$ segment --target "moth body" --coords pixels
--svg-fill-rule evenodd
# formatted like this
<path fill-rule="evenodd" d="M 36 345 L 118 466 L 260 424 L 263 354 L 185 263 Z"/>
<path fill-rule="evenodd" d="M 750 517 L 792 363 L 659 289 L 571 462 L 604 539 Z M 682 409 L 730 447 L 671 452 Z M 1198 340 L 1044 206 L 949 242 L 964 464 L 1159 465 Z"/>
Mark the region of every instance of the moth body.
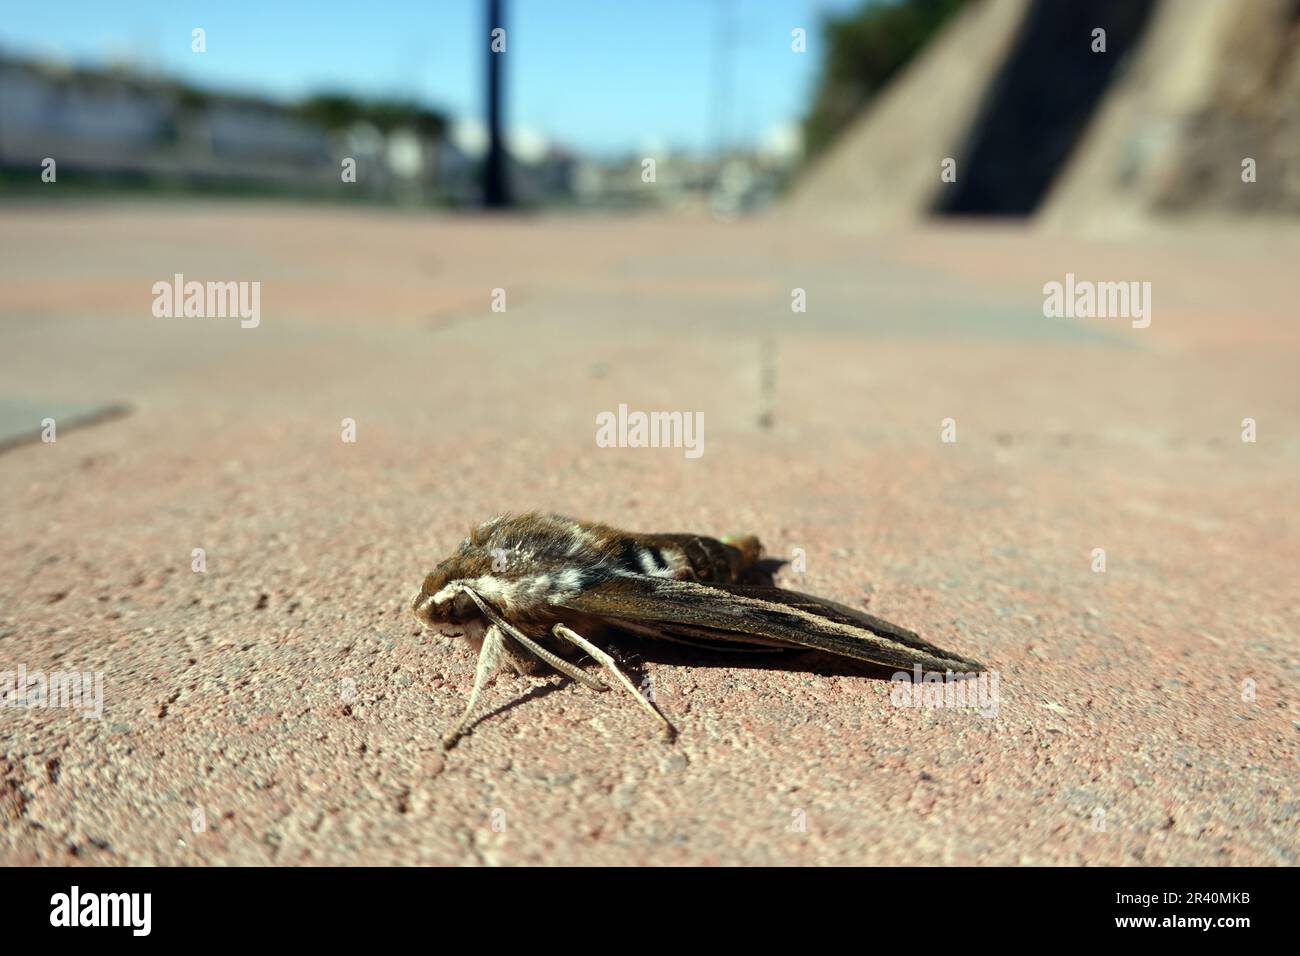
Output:
<path fill-rule="evenodd" d="M 457 551 L 426 577 L 411 606 L 416 617 L 427 626 L 460 633 L 480 642 L 474 687 L 463 719 L 444 742 L 449 746 L 464 732 L 481 688 L 499 664 L 530 675 L 550 667 L 598 691 L 609 687 L 570 662 L 585 654 L 593 658 L 673 735 L 673 727 L 590 638 L 603 639 L 611 629 L 715 649 L 812 649 L 887 666 L 964 671 L 982 670 L 980 663 L 940 649 L 911 632 L 853 608 L 773 586 L 771 565 L 756 538 L 717 539 L 690 534 L 637 534 L 561 516 L 532 514 L 497 516 L 473 530 Z"/>

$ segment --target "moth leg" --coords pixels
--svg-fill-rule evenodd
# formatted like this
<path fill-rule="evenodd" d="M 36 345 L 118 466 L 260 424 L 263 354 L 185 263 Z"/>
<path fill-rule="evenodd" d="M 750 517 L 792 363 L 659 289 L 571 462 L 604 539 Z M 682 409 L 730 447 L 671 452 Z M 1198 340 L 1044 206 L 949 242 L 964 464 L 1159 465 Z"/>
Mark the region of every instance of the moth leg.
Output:
<path fill-rule="evenodd" d="M 620 670 L 612 657 L 606 652 L 593 644 L 562 623 L 556 623 L 551 631 L 556 635 L 570 642 L 581 649 L 603 666 L 607 671 L 633 695 L 638 704 L 661 723 L 665 737 L 671 742 L 677 735 L 676 729 L 651 701 L 647 699 L 624 673 Z"/>
<path fill-rule="evenodd" d="M 483 613 L 494 625 L 507 633 L 532 653 L 563 674 L 595 691 L 608 691 L 608 686 L 598 679 L 586 674 L 579 668 L 563 660 L 540 645 L 502 617 L 498 612 L 484 601 L 473 589 L 462 586 L 461 590 L 475 602 Z"/>
<path fill-rule="evenodd" d="M 503 637 L 502 631 L 494 624 L 486 629 L 477 663 L 474 682 L 466 708 L 460 720 L 452 731 L 442 738 L 443 749 L 451 749 L 464 733 L 472 719 L 474 709 L 481 691 L 488 679 L 493 673 L 499 660 Z"/>

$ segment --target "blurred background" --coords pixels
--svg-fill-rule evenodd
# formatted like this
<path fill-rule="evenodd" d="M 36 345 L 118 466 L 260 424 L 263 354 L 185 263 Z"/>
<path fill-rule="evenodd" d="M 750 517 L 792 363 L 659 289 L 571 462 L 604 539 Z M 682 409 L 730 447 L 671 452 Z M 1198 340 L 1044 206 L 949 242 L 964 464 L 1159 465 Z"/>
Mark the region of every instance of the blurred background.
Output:
<path fill-rule="evenodd" d="M 819 83 L 820 55 L 792 52 L 792 29 L 810 32 L 813 50 L 827 17 L 850 16 L 837 30 L 845 35 L 860 17 L 856 1 L 782 3 L 693 0 L 617 5 L 588 0 L 492 5 L 481 0 L 428 3 L 399 0 L 374 11 L 243 2 L 206 5 L 151 2 L 116 11 L 95 3 L 73 3 L 59 21 L 15 5 L 0 24 L 0 155 L 10 191 L 30 182 L 31 164 L 50 154 L 60 157 L 61 181 L 90 189 L 259 194 L 433 206 L 470 207 L 483 201 L 482 172 L 489 146 L 489 18 L 506 29 L 500 95 L 512 201 L 526 207 L 671 205 L 715 194 L 724 202 L 750 207 L 769 201 L 802 157 L 802 121 Z M 897 38 L 880 37 L 887 56 L 900 62 L 953 4 L 920 3 Z M 655 190 L 638 189 L 644 157 L 654 157 L 663 168 Z M 341 188 L 339 169 L 344 156 L 356 159 L 360 171 L 354 188 Z M 206 53 L 193 51 L 192 29 L 206 32 Z"/>
<path fill-rule="evenodd" d="M 471 208 L 485 201 L 484 173 L 497 129 L 510 202 L 526 208 L 703 205 L 723 215 L 755 211 L 780 199 L 870 221 L 935 213 L 1110 218 L 1186 210 L 1293 213 L 1300 209 L 1297 29 L 1300 7 L 1293 1 L 1103 0 L 1074 4 L 1013 0 L 667 0 L 654 4 L 607 4 L 597 0 L 390 2 L 375 10 L 234 2 L 208 5 L 147 0 L 125 8 L 71 1 L 56 19 L 32 6 L 10 3 L 0 21 L 0 190 L 16 197 L 42 188 L 30 171 L 46 157 L 57 157 L 60 195 L 142 193 L 255 195 L 435 207 Z M 1242 156 L 1268 171 L 1250 190 L 1240 190 Z M 936 167 L 942 157 L 954 160 L 962 175 L 946 190 Z M 489 55 L 491 26 L 505 28 L 505 56 Z M 642 188 L 645 159 L 656 160 L 656 189 Z M 489 71 L 502 71 L 494 126 Z M 340 180 L 341 163 L 356 161 L 355 183 Z"/>

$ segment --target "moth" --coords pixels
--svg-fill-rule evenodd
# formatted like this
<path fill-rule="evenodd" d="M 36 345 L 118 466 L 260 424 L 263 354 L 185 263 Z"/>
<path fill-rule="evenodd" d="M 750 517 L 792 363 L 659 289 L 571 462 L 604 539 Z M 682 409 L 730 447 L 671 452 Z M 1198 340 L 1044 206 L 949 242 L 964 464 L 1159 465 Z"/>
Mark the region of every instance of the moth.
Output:
<path fill-rule="evenodd" d="M 915 633 L 854 608 L 774 586 L 772 568 L 783 562 L 764 559 L 761 543 L 753 536 L 717 539 L 695 534 L 640 534 L 552 514 L 498 515 L 473 530 L 456 551 L 426 576 L 411 608 L 423 625 L 467 637 L 479 647 L 473 688 L 461 719 L 442 741 L 449 750 L 468 729 L 482 688 L 500 666 L 524 675 L 540 675 L 550 667 L 591 689 L 605 692 L 611 685 L 575 663 L 585 654 L 601 665 L 608 680 L 620 685 L 658 722 L 668 740 L 677 736 L 673 725 L 618 666 L 613 657 L 595 642 L 617 631 L 714 650 L 817 650 L 874 664 L 930 671 L 983 671 L 984 665 L 927 643 Z"/>

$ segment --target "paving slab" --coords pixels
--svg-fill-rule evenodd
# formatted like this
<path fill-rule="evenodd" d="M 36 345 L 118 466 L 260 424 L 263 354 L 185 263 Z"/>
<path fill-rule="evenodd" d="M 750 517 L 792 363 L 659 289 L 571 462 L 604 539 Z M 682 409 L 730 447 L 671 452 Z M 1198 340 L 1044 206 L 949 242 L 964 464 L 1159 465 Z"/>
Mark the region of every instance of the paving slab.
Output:
<path fill-rule="evenodd" d="M 59 431 L 95 424 L 130 412 L 127 406 L 115 403 L 69 403 L 56 400 L 52 401 L 0 397 L 0 451 L 12 446 L 32 441 L 57 441 Z"/>
<path fill-rule="evenodd" d="M 1009 224 L 930 226 L 882 234 L 800 220 L 710 221 L 686 217 L 472 218 L 249 205 L 166 204 L 0 208 L 0 393 L 130 401 L 132 414 L 0 453 L 0 671 L 102 674 L 102 713 L 68 707 L 0 707 L 0 862 L 8 864 L 1296 864 L 1297 604 L 1300 325 L 1295 322 L 1296 233 L 1204 225 L 1101 242 Z M 895 706 L 888 680 L 797 662 L 772 667 L 623 647 L 683 733 L 669 746 L 629 703 L 551 679 L 499 678 L 472 733 L 448 754 L 439 747 L 473 681 L 473 653 L 462 641 L 421 631 L 407 609 L 422 576 L 477 522 L 503 510 L 555 510 L 637 529 L 757 533 L 775 556 L 805 558 L 783 583 L 881 614 L 998 671 L 997 713 Z M 1043 318 L 1043 285 L 1066 276 L 1153 282 L 1153 323 Z M 262 321 L 153 317 L 151 286 L 179 272 L 191 279 L 262 282 Z M 597 447 L 595 415 L 619 407 L 704 413 L 704 451 Z M 807 312 L 791 311 L 794 289 L 806 290 Z"/>

